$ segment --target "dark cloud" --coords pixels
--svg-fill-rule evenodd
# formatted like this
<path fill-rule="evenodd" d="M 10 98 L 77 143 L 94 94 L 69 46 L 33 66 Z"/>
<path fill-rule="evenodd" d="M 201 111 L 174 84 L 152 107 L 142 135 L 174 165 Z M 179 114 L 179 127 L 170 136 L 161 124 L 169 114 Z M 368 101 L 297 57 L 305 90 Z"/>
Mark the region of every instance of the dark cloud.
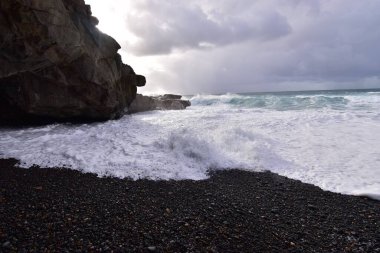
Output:
<path fill-rule="evenodd" d="M 253 39 L 265 41 L 279 38 L 288 34 L 291 30 L 286 18 L 274 10 L 263 14 L 252 16 L 247 16 L 235 14 L 225 13 L 217 9 L 212 9 L 208 11 L 200 5 L 195 2 L 189 1 L 185 3 L 181 1 L 171 0 L 162 1 L 154 0 L 149 0 L 140 2 L 134 6 L 137 10 L 135 15 L 127 15 L 127 26 L 131 32 L 139 38 L 137 42 L 130 46 L 132 52 L 139 55 L 170 54 L 173 50 L 204 49 L 218 47 Z"/>
<path fill-rule="evenodd" d="M 327 1 L 317 0 L 213 0 L 163 1 L 153 0 L 115 1 L 120 6 L 128 2 L 128 8 L 116 10 L 115 15 L 122 15 L 127 24 L 125 29 L 135 36 L 134 40 L 119 39 L 127 49 L 129 61 L 136 61 L 148 78 L 148 85 L 143 91 L 165 90 L 170 92 L 189 93 L 207 92 L 211 93 L 298 89 L 361 88 L 380 87 L 380 17 L 377 13 L 380 9 L 380 0 L 331 0 Z M 119 38 L 116 32 L 113 36 Z"/>

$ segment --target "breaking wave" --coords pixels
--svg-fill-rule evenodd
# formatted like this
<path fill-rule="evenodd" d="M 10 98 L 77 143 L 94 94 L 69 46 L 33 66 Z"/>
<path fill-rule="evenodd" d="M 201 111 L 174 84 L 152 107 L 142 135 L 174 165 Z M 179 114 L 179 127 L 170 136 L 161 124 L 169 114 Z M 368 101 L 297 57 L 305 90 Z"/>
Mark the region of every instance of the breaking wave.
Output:
<path fill-rule="evenodd" d="M 193 105 L 184 111 L 163 111 L 149 112 L 126 116 L 119 120 L 100 123 L 76 125 L 62 124 L 20 129 L 0 129 L 0 158 L 16 158 L 20 160 L 20 166 L 27 168 L 35 164 L 44 167 L 65 167 L 105 176 L 128 177 L 133 179 L 146 178 L 156 180 L 207 179 L 209 170 L 236 168 L 254 171 L 269 170 L 276 173 L 317 185 L 327 190 L 349 194 L 375 196 L 380 196 L 380 94 L 364 92 L 341 93 L 303 94 L 298 93 L 284 94 L 228 94 L 216 96 L 198 95 L 190 98 Z"/>
<path fill-rule="evenodd" d="M 350 94 L 309 94 L 298 95 L 296 94 L 278 94 L 274 93 L 270 94 L 237 94 L 213 95 L 198 95 L 190 97 L 192 104 L 200 106 L 230 105 L 235 107 L 248 108 L 259 108 L 283 111 L 288 110 L 295 110 L 316 109 L 327 108 L 336 110 L 372 108 L 380 106 L 380 99 L 377 92 L 369 92 L 364 95 Z"/>

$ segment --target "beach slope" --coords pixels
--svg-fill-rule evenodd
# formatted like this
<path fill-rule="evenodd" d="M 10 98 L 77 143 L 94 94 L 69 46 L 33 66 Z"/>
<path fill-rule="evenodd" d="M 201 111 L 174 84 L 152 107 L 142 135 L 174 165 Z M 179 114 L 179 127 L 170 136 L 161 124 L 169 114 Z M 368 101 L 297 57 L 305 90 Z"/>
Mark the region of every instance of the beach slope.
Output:
<path fill-rule="evenodd" d="M 199 251 L 222 252 L 380 252 L 380 202 L 363 197 L 348 196 L 324 191 L 317 187 L 267 172 L 255 173 L 236 170 L 215 172 L 207 181 L 159 181 L 100 178 L 93 174 L 83 174 L 79 172 L 65 169 L 45 169 L 34 167 L 30 169 L 22 169 L 15 167 L 17 160 L 0 160 L 0 251 L 52 252 L 79 251 L 150 252 L 190 252 Z"/>

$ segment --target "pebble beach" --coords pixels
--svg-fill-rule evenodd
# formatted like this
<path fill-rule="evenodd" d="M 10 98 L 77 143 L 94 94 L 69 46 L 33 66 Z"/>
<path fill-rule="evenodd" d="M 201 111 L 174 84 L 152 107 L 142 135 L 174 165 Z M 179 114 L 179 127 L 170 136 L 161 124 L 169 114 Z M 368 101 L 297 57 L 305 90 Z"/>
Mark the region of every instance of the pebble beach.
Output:
<path fill-rule="evenodd" d="M 350 196 L 324 191 L 315 186 L 290 179 L 268 172 L 250 172 L 235 170 L 214 172 L 207 180 L 160 181 L 119 179 L 110 177 L 100 178 L 93 174 L 59 168 L 49 169 L 34 167 L 25 170 L 16 166 L 16 159 L 0 160 L 0 252 L 203 252 L 380 252 L 380 202 L 364 197 Z"/>

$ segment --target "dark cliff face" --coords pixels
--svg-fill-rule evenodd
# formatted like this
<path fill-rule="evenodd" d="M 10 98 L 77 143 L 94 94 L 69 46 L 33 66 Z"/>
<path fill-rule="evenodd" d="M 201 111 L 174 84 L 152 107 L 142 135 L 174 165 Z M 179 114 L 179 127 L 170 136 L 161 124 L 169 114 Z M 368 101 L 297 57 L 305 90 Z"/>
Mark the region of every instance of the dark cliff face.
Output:
<path fill-rule="evenodd" d="M 0 0 L 0 124 L 10 124 L 14 122 L 25 122 L 44 119 L 65 121 L 70 120 L 105 120 L 119 117 L 130 104 L 136 96 L 136 86 L 145 86 L 145 77 L 136 75 L 131 67 L 122 63 L 120 55 L 116 53 L 120 48 L 119 44 L 111 37 L 102 33 L 95 27 L 98 22 L 96 18 L 92 17 L 90 7 L 84 4 L 84 0 Z"/>

